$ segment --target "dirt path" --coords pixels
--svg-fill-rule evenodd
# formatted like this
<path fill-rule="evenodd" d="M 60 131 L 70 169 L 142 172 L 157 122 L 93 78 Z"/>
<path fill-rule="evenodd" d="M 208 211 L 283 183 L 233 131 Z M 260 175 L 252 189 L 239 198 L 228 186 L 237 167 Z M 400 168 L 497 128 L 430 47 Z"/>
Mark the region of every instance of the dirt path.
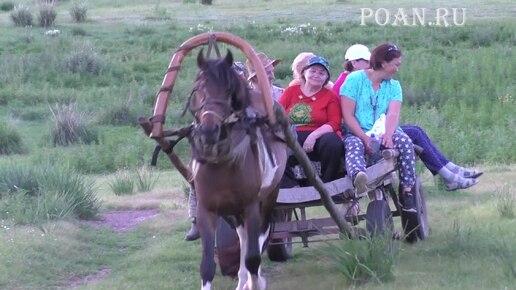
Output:
<path fill-rule="evenodd" d="M 137 227 L 141 222 L 155 217 L 159 215 L 160 211 L 159 209 L 151 209 L 147 210 L 132 210 L 112 211 L 106 212 L 102 214 L 102 219 L 97 221 L 87 221 L 86 223 L 98 228 L 99 227 L 109 227 L 118 233 L 122 234 Z M 111 272 L 111 268 L 102 268 L 95 274 L 83 276 L 74 276 L 69 279 L 68 287 L 72 289 L 80 287 L 86 284 L 94 283 L 108 276 Z"/>

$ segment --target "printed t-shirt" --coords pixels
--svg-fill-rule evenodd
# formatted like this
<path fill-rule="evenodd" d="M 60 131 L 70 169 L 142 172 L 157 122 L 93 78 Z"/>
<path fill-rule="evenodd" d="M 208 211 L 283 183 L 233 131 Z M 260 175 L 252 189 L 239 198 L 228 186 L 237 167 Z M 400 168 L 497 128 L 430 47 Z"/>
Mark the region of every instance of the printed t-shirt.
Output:
<path fill-rule="evenodd" d="M 298 131 L 313 131 L 325 124 L 330 125 L 335 131 L 340 130 L 342 115 L 338 97 L 333 91 L 323 87 L 322 89 L 313 96 L 307 97 L 302 93 L 300 85 L 296 85 L 286 88 L 279 100 L 279 102 L 284 108 L 292 124 L 295 124 Z"/>

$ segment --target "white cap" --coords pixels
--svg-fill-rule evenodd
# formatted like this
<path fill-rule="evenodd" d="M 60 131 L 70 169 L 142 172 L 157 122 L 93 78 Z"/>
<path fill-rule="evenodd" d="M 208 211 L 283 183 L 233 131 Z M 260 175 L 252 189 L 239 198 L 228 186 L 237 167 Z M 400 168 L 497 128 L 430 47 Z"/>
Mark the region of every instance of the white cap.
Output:
<path fill-rule="evenodd" d="M 367 47 L 361 44 L 355 44 L 348 48 L 346 52 L 344 57 L 346 61 L 356 60 L 360 59 L 364 59 L 369 61 L 371 53 Z"/>

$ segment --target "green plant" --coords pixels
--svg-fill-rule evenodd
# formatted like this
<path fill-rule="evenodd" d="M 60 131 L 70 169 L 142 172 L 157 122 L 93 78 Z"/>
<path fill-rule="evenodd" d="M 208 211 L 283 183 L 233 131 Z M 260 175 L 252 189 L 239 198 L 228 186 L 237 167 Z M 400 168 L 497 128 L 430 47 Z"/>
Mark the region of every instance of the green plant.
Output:
<path fill-rule="evenodd" d="M 515 197 L 509 185 L 505 185 L 498 190 L 496 194 L 497 198 L 497 202 L 496 206 L 499 213 L 502 218 L 513 219 L 515 216 L 515 212 L 516 204 Z"/>
<path fill-rule="evenodd" d="M 90 45 L 86 44 L 75 48 L 71 54 L 65 59 L 65 66 L 70 72 L 75 73 L 85 73 L 94 75 L 98 75 L 100 73 L 102 66 L 102 61 L 98 54 L 94 50 Z"/>
<path fill-rule="evenodd" d="M 24 144 L 21 136 L 18 131 L 13 127 L 7 124 L 2 122 L 0 125 L 0 155 L 19 154 L 28 152 Z"/>
<path fill-rule="evenodd" d="M 147 192 L 153 189 L 158 181 L 158 177 L 153 170 L 153 168 L 143 165 L 145 166 L 141 166 L 136 169 L 136 173 L 137 181 L 136 180 L 137 190 L 140 192 Z"/>
<path fill-rule="evenodd" d="M 10 15 L 11 19 L 16 26 L 20 26 L 23 27 L 27 26 L 31 26 L 33 21 L 33 17 L 31 12 L 30 7 L 22 4 L 18 5 L 16 5 Z"/>
<path fill-rule="evenodd" d="M 88 6 L 87 8 L 86 2 L 82 1 L 73 1 L 71 6 L 70 9 L 70 14 L 73 20 L 78 23 L 83 22 L 85 22 L 87 18 Z"/>
<path fill-rule="evenodd" d="M 393 270 L 395 263 L 397 251 L 392 240 L 392 235 L 387 233 L 383 235 L 364 236 L 360 239 L 355 239 L 345 238 L 329 245 L 322 250 L 322 254 L 331 260 L 334 266 L 336 271 L 343 275 L 351 282 L 357 284 L 369 282 L 380 282 L 389 280 L 393 278 Z"/>
<path fill-rule="evenodd" d="M 15 5 L 14 3 L 9 1 L 5 1 L 5 2 L 0 3 L 0 10 L 3 11 L 10 11 L 14 9 Z"/>
<path fill-rule="evenodd" d="M 109 186 L 115 195 L 119 196 L 120 195 L 130 195 L 134 193 L 134 184 L 133 179 L 134 177 L 129 170 L 118 170 L 109 184 Z"/>
<path fill-rule="evenodd" d="M 68 105 L 57 105 L 53 108 L 51 108 L 52 118 L 52 123 L 51 138 L 53 146 L 67 146 L 81 142 L 85 144 L 89 144 L 94 142 L 98 142 L 98 137 L 96 132 L 88 128 L 85 123 L 85 114 L 77 111 L 77 104 L 70 104 Z"/>
<path fill-rule="evenodd" d="M 26 167 L 14 164 L 1 171 L 2 175 L 0 191 L 5 193 L 1 198 L 0 215 L 13 220 L 16 224 L 27 224 L 40 225 L 50 220 L 60 220 L 72 216 L 80 218 L 92 218 L 97 215 L 99 208 L 98 201 L 93 190 L 93 185 L 85 181 L 84 177 L 70 170 L 49 166 Z"/>
<path fill-rule="evenodd" d="M 53 2 L 51 3 L 42 3 L 39 5 L 39 9 L 38 20 L 41 27 L 49 27 L 54 25 L 56 17 L 57 17 L 57 13 L 54 6 Z"/>
<path fill-rule="evenodd" d="M 107 124 L 115 126 L 119 126 L 126 125 L 133 126 L 137 124 L 137 116 L 132 107 L 126 101 L 117 105 L 107 108 L 102 114 L 99 121 L 102 124 Z"/>

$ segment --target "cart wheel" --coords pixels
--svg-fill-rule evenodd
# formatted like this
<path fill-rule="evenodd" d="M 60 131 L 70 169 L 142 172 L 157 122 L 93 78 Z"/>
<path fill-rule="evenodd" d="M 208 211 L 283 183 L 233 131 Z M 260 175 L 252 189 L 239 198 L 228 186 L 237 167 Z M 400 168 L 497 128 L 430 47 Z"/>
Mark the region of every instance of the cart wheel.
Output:
<path fill-rule="evenodd" d="M 237 277 L 240 263 L 240 247 L 238 235 L 235 229 L 233 229 L 227 221 L 220 217 L 217 221 L 215 236 L 215 240 L 218 260 L 221 270 L 221 274 L 224 276 Z"/>
<path fill-rule="evenodd" d="M 271 261 L 280 262 L 284 262 L 288 260 L 288 259 L 292 257 L 292 238 L 275 239 L 271 239 L 267 248 L 267 255 Z M 275 210 L 273 217 L 273 222 L 288 222 L 292 220 L 292 209 L 286 209 L 284 210 Z"/>
<path fill-rule="evenodd" d="M 420 179 L 416 177 L 415 189 L 413 197 L 416 208 L 416 213 L 401 212 L 401 216 L 402 226 L 406 235 L 405 240 L 410 243 L 413 243 L 417 241 L 417 239 L 424 240 L 429 236 L 429 230 L 428 217 L 425 197 L 423 191 Z"/>
<path fill-rule="evenodd" d="M 383 200 L 375 200 L 370 202 L 367 208 L 366 215 L 366 223 L 368 232 L 372 235 L 381 235 L 388 231 L 392 233 L 394 229 L 393 224 L 392 214 L 389 206 L 387 201 Z"/>

